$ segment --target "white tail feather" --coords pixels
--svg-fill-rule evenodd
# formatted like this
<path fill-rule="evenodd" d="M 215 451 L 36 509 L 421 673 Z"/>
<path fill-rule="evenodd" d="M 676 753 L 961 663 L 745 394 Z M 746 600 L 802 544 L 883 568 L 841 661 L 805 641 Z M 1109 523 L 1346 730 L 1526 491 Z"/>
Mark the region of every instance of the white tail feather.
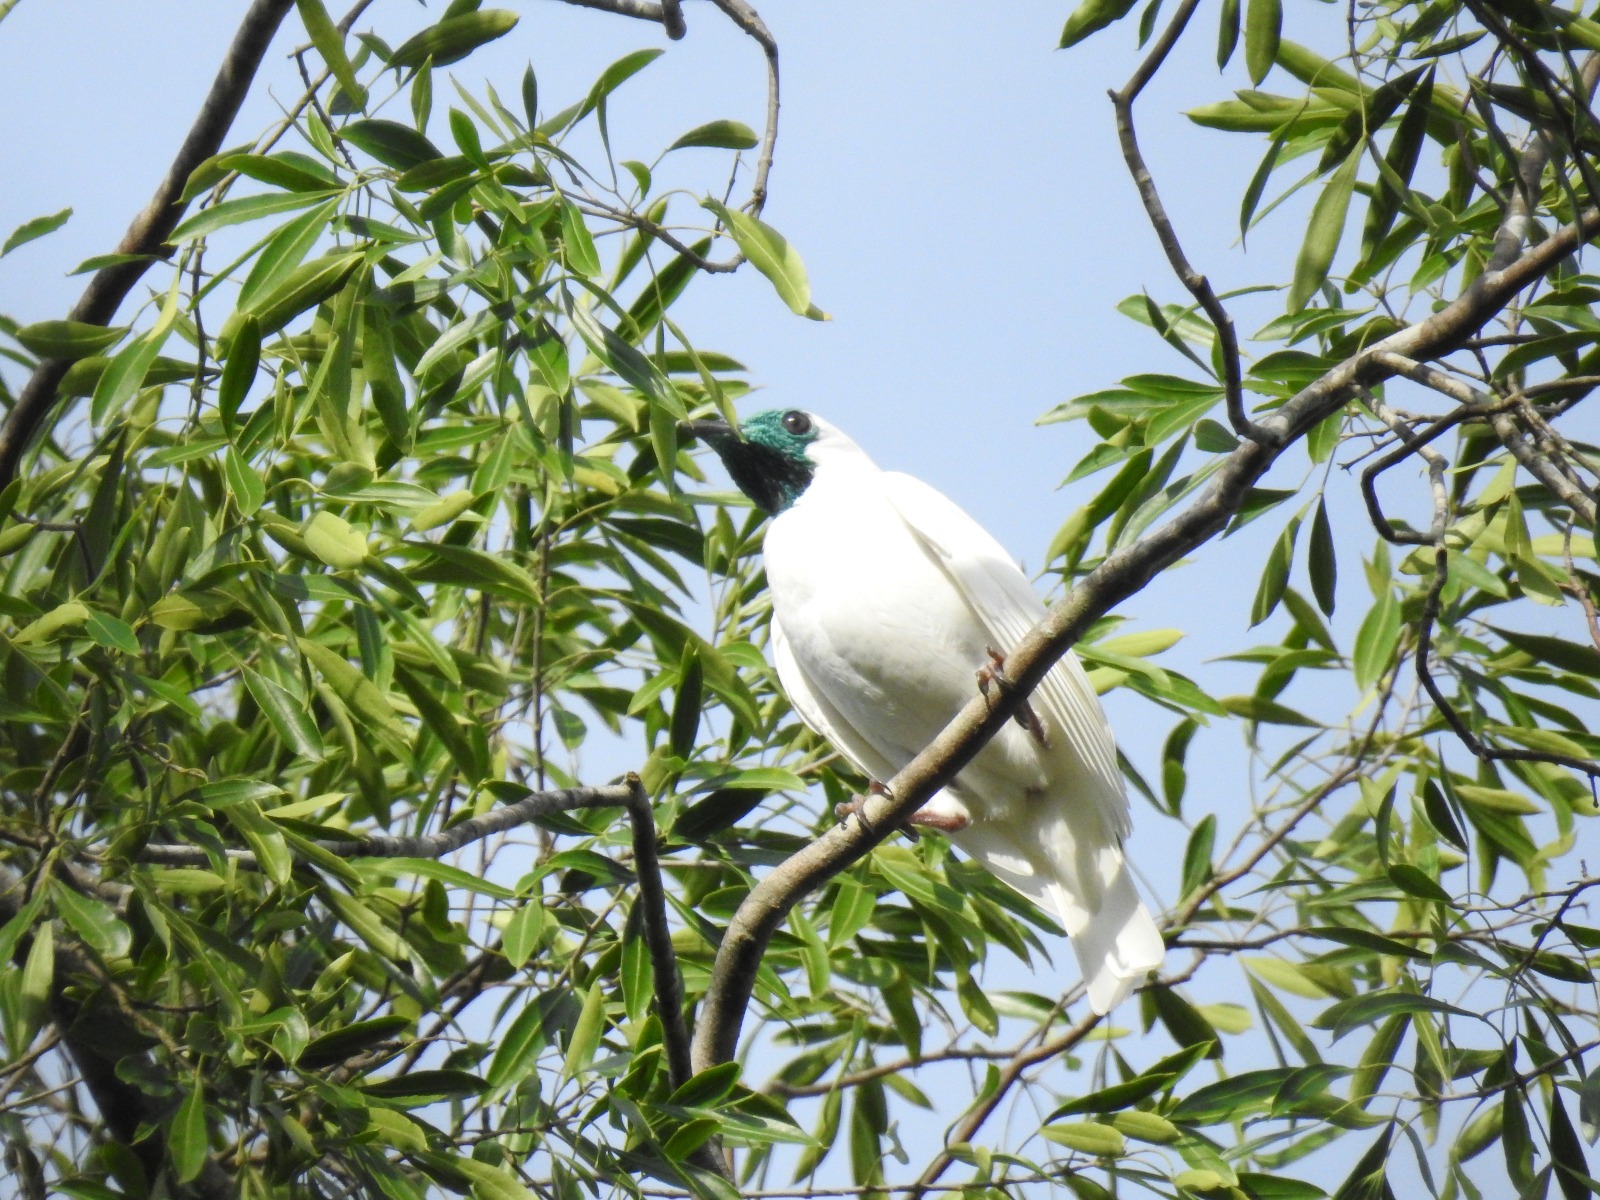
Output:
<path fill-rule="evenodd" d="M 1041 837 L 1030 853 L 1018 845 L 998 823 L 978 822 L 951 835 L 957 846 L 1010 886 L 1057 915 L 1071 941 L 1083 974 L 1091 1007 L 1102 1016 L 1112 1010 L 1142 978 L 1164 961 L 1165 947 L 1160 931 L 1138 895 L 1119 846 L 1102 846 L 1083 872 L 1058 828 L 1055 837 Z"/>
<path fill-rule="evenodd" d="M 1106 1014 L 1124 999 L 1132 987 L 1163 962 L 1166 947 L 1158 927 L 1139 897 L 1125 863 L 1119 863 L 1120 869 L 1104 893 L 1100 910 L 1091 914 L 1068 898 L 1063 888 L 1057 887 L 1058 906 L 1071 935 L 1072 945 L 1085 979 L 1090 1005 L 1097 1014 Z M 1074 909 L 1069 919 L 1067 908 Z"/>

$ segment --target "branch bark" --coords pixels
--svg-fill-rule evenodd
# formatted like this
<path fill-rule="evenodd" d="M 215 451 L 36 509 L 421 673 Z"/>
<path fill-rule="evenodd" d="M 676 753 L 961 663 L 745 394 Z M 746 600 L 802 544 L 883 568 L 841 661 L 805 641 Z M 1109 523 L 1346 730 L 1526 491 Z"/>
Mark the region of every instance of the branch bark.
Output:
<path fill-rule="evenodd" d="M 143 260 L 107 266 L 95 274 L 69 315 L 72 320 L 101 325 L 108 324 L 130 291 L 155 259 L 172 253 L 165 243 L 186 209 L 179 199 L 192 170 L 218 151 L 252 83 L 264 55 L 283 18 L 293 6 L 293 0 L 255 0 L 237 30 L 193 125 L 148 205 L 133 219 L 115 253 L 152 256 Z M 22 457 L 55 404 L 57 388 L 70 362 L 51 358 L 38 364 L 0 426 L 0 489 L 15 479 Z"/>

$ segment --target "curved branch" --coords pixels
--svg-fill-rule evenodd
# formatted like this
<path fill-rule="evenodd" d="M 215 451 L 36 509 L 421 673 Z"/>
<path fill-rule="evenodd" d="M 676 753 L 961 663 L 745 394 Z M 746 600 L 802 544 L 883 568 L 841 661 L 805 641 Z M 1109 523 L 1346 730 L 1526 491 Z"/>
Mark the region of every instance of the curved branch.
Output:
<path fill-rule="evenodd" d="M 1209 317 L 1219 340 L 1226 408 L 1234 433 L 1255 442 L 1264 434 L 1245 412 L 1239 347 L 1233 320 L 1204 275 L 1196 271 L 1185 255 L 1138 144 L 1133 117 L 1133 104 L 1177 42 L 1197 6 L 1199 0 L 1187 0 L 1174 15 L 1154 47 L 1122 90 L 1108 92 L 1114 106 L 1120 148 L 1149 220 L 1175 274 Z"/>
<path fill-rule="evenodd" d="M 1419 626 L 1416 666 L 1419 681 L 1452 731 L 1474 756 L 1484 762 L 1505 761 L 1536 762 L 1557 765 L 1585 774 L 1593 781 L 1600 778 L 1600 763 L 1555 752 L 1489 746 L 1474 733 L 1444 695 L 1433 675 L 1429 661 L 1432 644 L 1432 635 L 1440 614 L 1442 593 L 1448 578 L 1448 550 L 1442 541 L 1435 546 L 1435 577 L 1426 599 Z"/>
<path fill-rule="evenodd" d="M 196 119 L 153 197 L 130 225 L 115 253 L 151 257 L 105 267 L 95 274 L 69 314 L 71 320 L 100 325 L 109 324 L 122 302 L 154 260 L 172 253 L 165 242 L 185 211 L 180 198 L 193 169 L 217 152 L 250 87 L 267 48 L 294 0 L 255 0 L 237 30 Z M 0 489 L 16 477 L 21 458 L 56 402 L 56 389 L 70 364 L 64 359 L 46 359 L 38 364 L 0 426 Z"/>
<path fill-rule="evenodd" d="M 1349 400 L 1358 388 L 1375 384 L 1396 373 L 1378 357 L 1388 352 L 1411 358 L 1432 358 L 1455 350 L 1519 292 L 1554 267 L 1581 242 L 1600 231 L 1600 210 L 1591 209 L 1506 266 L 1484 272 L 1450 305 L 1331 368 L 1260 423 L 1261 440 L 1245 442 L 1226 457 L 1207 490 L 1185 510 L 1138 541 L 1105 557 L 1007 657 L 1007 669 L 1016 686 L 987 696 L 975 695 L 939 736 L 888 783 L 888 794 L 865 797 L 862 820 L 837 825 L 764 876 L 734 913 L 720 945 L 694 1035 L 693 1064 L 697 1072 L 733 1058 L 759 965 L 771 935 L 800 898 L 867 852 L 953 778 L 1021 707 L 1045 674 L 1095 620 L 1144 587 L 1156 575 L 1221 532 L 1285 449 Z"/>
<path fill-rule="evenodd" d="M 756 11 L 746 0 L 713 0 L 717 7 L 744 32 L 761 46 L 768 64 L 767 117 L 751 195 L 745 207 L 754 215 L 759 215 L 765 203 L 768 179 L 774 155 L 779 113 L 779 71 L 777 42 Z"/>

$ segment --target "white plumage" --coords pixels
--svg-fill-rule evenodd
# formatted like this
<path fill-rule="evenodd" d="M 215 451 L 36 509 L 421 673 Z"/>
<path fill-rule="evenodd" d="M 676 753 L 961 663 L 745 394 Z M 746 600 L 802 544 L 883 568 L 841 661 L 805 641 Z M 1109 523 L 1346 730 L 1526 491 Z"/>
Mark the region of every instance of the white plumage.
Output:
<path fill-rule="evenodd" d="M 765 535 L 764 554 L 773 607 L 772 646 L 779 679 L 800 717 L 872 779 L 886 781 L 934 738 L 972 695 L 991 648 L 1007 655 L 1046 612 L 1020 567 L 978 523 L 936 490 L 909 475 L 881 470 L 850 438 L 814 415 L 789 412 L 781 420 L 805 427 L 809 479 L 790 486 Z M 1043 735 L 1009 722 L 948 787 L 922 809 L 966 853 L 1007 884 L 1059 917 L 1072 941 L 1094 1010 L 1105 1014 L 1164 957 L 1163 938 L 1134 888 L 1121 847 L 1131 825 L 1111 731 L 1097 697 L 1076 658 L 1069 653 L 1054 666 L 1028 702 Z M 713 444 L 730 464 L 743 443 Z"/>

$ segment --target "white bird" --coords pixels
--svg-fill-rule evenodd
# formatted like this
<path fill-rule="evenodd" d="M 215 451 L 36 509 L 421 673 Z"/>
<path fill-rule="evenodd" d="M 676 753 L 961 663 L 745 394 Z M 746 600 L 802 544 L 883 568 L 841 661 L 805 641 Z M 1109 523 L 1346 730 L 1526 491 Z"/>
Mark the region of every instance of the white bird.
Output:
<path fill-rule="evenodd" d="M 764 538 L 764 558 L 772 604 L 771 645 L 779 680 L 800 718 L 873 780 L 886 782 L 937 735 L 974 693 L 976 672 L 994 671 L 1046 612 L 1024 573 L 991 535 L 947 497 L 910 475 L 882 470 L 844 433 L 807 411 L 773 409 L 748 418 L 739 432 L 719 421 L 685 424 L 720 456 L 736 485 L 772 518 Z M 1130 876 L 1121 844 L 1132 828 L 1111 728 L 1081 665 L 1069 652 L 1050 670 L 1016 723 L 1008 723 L 947 788 L 934 795 L 911 820 L 946 832 L 956 846 L 1005 883 L 1059 917 L 1074 946 L 1093 1010 L 1106 1014 L 1164 958 L 1164 941 Z"/>

